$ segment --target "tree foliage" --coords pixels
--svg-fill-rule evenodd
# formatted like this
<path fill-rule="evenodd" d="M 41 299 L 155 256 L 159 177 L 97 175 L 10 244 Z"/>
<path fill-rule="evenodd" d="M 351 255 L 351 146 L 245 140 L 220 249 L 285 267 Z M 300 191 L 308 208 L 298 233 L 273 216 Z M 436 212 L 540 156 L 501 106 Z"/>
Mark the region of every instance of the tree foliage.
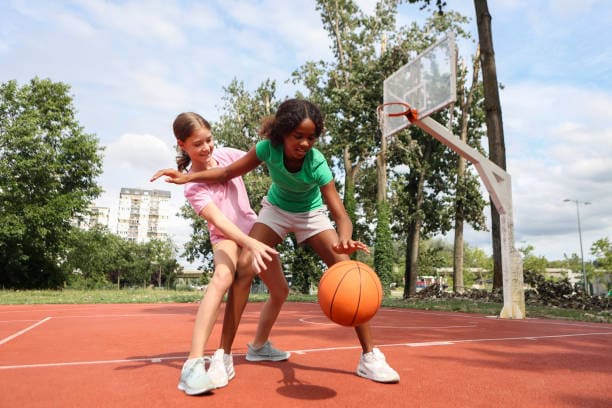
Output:
<path fill-rule="evenodd" d="M 606 238 L 602 238 L 593 243 L 590 250 L 591 254 L 597 258 L 594 261 L 595 266 L 604 270 L 608 272 L 612 272 L 612 244 L 607 236 Z"/>
<path fill-rule="evenodd" d="M 540 274 L 544 274 L 548 265 L 548 262 L 545 257 L 541 257 L 537 256 L 533 253 L 534 248 L 531 244 L 519 249 L 519 251 L 523 257 L 523 268 L 525 271 L 529 271 Z"/>
<path fill-rule="evenodd" d="M 176 259 L 176 249 L 171 241 L 152 240 L 145 243 L 138 243 L 126 240 L 102 227 L 96 227 L 89 230 L 84 230 L 77 228 L 72 228 L 67 245 L 65 259 L 62 265 L 66 278 L 67 286 L 72 288 L 89 289 L 116 287 L 146 287 L 150 285 L 164 287 L 172 287 L 181 268 Z"/>
<path fill-rule="evenodd" d="M 102 170 L 101 148 L 95 136 L 84 132 L 77 120 L 68 85 L 37 78 L 20 87 L 15 80 L 0 85 L 0 266 L 2 270 L 0 285 L 11 288 L 34 288 L 57 287 L 63 284 L 64 276 L 60 265 L 71 229 L 70 220 L 85 210 L 87 205 L 102 192 L 95 180 Z"/>
<path fill-rule="evenodd" d="M 391 238 L 390 217 L 390 210 L 389 205 L 385 200 L 377 203 L 378 211 L 378 217 L 376 227 L 376 235 L 377 239 L 374 257 L 374 269 L 379 276 L 385 293 L 389 292 L 391 283 L 393 279 L 392 275 L 394 262 L 394 253 L 393 242 Z"/>

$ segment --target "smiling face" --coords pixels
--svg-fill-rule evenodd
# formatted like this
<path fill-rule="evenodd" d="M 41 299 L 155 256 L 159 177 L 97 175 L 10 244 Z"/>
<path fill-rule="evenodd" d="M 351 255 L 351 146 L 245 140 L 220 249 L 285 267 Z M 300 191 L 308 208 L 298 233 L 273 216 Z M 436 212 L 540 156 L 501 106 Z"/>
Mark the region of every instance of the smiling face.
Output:
<path fill-rule="evenodd" d="M 302 163 L 305 156 L 312 148 L 318 138 L 316 131 L 316 126 L 310 118 L 306 118 L 291 132 L 284 137 L 284 151 L 285 159 L 293 163 L 297 162 Z"/>
<path fill-rule="evenodd" d="M 212 157 L 214 146 L 212 134 L 210 130 L 203 127 L 194 130 L 188 138 L 184 141 L 178 140 L 178 143 L 182 150 L 188 154 L 191 160 L 193 169 L 196 171 L 206 169 L 213 167 L 215 163 Z"/>

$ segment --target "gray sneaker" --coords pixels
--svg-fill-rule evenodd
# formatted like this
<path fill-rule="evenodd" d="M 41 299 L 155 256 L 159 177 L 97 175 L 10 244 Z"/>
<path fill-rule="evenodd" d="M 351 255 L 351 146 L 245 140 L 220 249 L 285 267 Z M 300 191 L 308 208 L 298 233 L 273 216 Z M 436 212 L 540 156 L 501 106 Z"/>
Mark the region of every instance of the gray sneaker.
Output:
<path fill-rule="evenodd" d="M 399 382 L 400 378 L 399 374 L 392 368 L 388 364 L 383 353 L 378 348 L 374 348 L 371 352 L 363 354 L 361 356 L 357 370 L 357 375 L 377 382 L 386 383 L 395 383 Z"/>
<path fill-rule="evenodd" d="M 248 344 L 248 351 L 246 356 L 246 360 L 251 361 L 282 361 L 286 360 L 290 357 L 290 353 L 280 350 L 274 348 L 268 340 L 264 345 L 257 349 L 253 348 L 252 344 Z"/>
<path fill-rule="evenodd" d="M 186 360 L 184 364 L 181 373 L 178 389 L 189 395 L 195 395 L 209 392 L 215 389 L 215 386 L 205 370 L 205 358 L 203 357 Z"/>
<path fill-rule="evenodd" d="M 212 357 L 210 367 L 209 366 L 208 374 L 215 386 L 219 388 L 226 386 L 231 379 L 236 375 L 233 366 L 233 359 L 231 354 L 229 355 L 225 354 L 223 349 L 217 349 Z"/>

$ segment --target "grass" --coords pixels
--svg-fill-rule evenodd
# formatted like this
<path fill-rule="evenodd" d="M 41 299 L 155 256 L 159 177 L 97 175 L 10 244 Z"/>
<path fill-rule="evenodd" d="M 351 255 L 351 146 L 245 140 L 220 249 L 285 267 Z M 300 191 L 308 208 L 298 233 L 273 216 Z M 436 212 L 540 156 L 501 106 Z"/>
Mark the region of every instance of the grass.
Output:
<path fill-rule="evenodd" d="M 34 290 L 14 291 L 4 290 L 0 291 L 0 305 L 17 304 L 93 304 L 116 303 L 186 303 L 198 301 L 202 298 L 202 292 L 194 291 L 157 290 L 147 289 L 103 290 L 80 290 L 67 289 L 63 290 Z"/>
<path fill-rule="evenodd" d="M 22 291 L 0 290 L 0 305 L 47 304 L 91 304 L 114 303 L 183 303 L 198 302 L 202 297 L 202 291 L 186 291 L 143 289 L 109 290 L 80 290 L 66 289 L 61 291 L 47 290 L 34 290 Z M 383 307 L 403 308 L 440 311 L 448 311 L 483 314 L 488 315 L 498 315 L 502 308 L 502 304 L 498 303 L 459 299 L 409 299 L 405 300 L 397 296 L 391 296 L 383 300 Z M 579 321 L 612 323 L 610 311 L 597 312 L 541 306 L 526 305 L 526 313 L 528 317 L 574 320 Z M 317 302 L 316 295 L 290 294 L 288 301 L 299 302 Z M 256 302 L 265 300 L 268 296 L 260 294 L 250 296 L 250 301 Z"/>

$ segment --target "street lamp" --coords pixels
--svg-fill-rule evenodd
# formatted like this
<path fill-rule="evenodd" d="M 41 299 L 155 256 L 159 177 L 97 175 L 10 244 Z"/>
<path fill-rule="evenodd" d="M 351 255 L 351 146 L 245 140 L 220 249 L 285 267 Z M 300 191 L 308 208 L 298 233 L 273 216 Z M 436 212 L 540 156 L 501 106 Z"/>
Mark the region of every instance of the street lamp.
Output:
<path fill-rule="evenodd" d="M 589 293 L 587 283 L 587 278 L 585 268 L 583 252 L 582 235 L 581 227 L 580 212 L 579 210 L 580 204 L 586 205 L 590 205 L 591 203 L 587 201 L 581 201 L 574 199 L 568 199 L 570 198 L 562 200 L 565 202 L 572 202 L 576 204 L 577 219 L 579 239 L 580 246 L 581 262 L 582 271 L 583 277 L 583 281 L 585 293 L 587 294 Z"/>

